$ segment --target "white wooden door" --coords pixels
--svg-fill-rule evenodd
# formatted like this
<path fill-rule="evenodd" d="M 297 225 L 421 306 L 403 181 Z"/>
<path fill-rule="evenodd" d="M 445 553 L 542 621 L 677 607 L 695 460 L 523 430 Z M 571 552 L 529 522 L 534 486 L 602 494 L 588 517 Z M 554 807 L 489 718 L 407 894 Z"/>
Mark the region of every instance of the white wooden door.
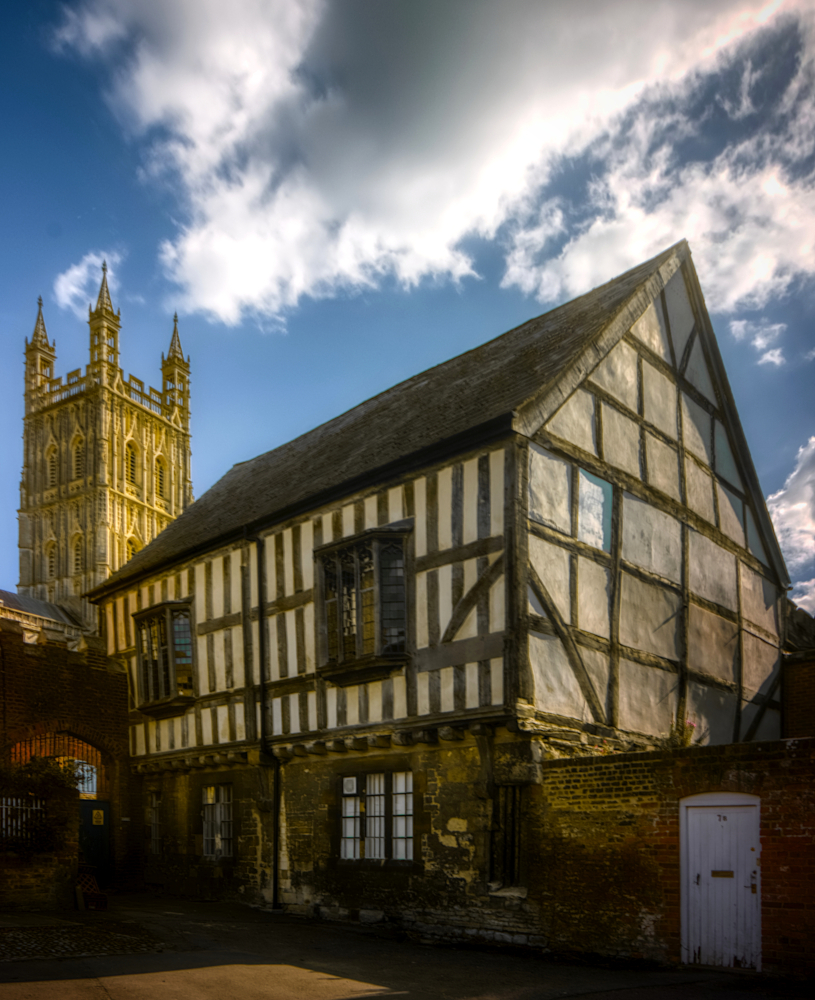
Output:
<path fill-rule="evenodd" d="M 684 962 L 729 967 L 760 969 L 760 884 L 759 801 L 756 797 L 732 793 L 712 794 L 688 798 L 682 802 L 683 918 L 682 949 Z"/>

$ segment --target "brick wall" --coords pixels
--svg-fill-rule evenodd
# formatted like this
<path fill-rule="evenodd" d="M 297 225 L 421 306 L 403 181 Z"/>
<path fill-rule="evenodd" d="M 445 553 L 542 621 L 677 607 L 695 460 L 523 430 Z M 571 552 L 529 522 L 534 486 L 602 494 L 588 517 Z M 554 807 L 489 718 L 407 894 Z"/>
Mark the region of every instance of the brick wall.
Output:
<path fill-rule="evenodd" d="M 815 971 L 815 957 L 811 948 L 815 924 L 815 740 L 791 740 L 770 743 L 693 748 L 662 752 L 546 762 L 542 767 L 543 783 L 531 789 L 527 822 L 532 830 L 529 895 L 541 902 L 541 932 L 557 952 L 587 952 L 678 962 L 680 958 L 680 890 L 679 801 L 686 796 L 714 791 L 743 792 L 761 797 L 761 882 L 763 967 L 771 972 Z"/>
<path fill-rule="evenodd" d="M 135 885 L 139 880 L 138 838 L 134 834 L 131 814 L 134 807 L 131 784 L 128 739 L 128 687 L 126 674 L 97 648 L 98 642 L 91 638 L 83 652 L 69 651 L 65 642 L 24 643 L 22 627 L 14 621 L 0 618 L 0 698 L 3 712 L 0 716 L 0 754 L 7 756 L 16 744 L 52 733 L 67 733 L 101 751 L 105 782 L 104 795 L 112 804 L 112 843 L 117 885 Z"/>
<path fill-rule="evenodd" d="M 785 658 L 783 680 L 783 728 L 785 738 L 815 737 L 815 650 L 807 653 L 798 653 Z"/>

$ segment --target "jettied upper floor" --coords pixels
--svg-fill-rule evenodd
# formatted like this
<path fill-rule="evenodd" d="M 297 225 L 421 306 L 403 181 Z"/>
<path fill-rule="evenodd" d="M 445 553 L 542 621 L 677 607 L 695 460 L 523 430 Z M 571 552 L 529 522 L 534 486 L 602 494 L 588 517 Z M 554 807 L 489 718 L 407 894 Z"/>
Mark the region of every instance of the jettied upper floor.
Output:
<path fill-rule="evenodd" d="M 685 241 L 597 289 L 391 389 L 281 447 L 235 467 L 92 595 L 105 609 L 109 650 L 128 661 L 135 706 L 133 743 L 139 754 L 199 753 L 202 746 L 334 739 L 365 730 L 410 730 L 499 720 L 538 734 L 563 728 L 639 741 L 674 733 L 675 739 L 717 743 L 778 737 L 782 598 L 788 581 Z M 135 634 L 168 600 L 190 608 L 194 656 L 184 669 L 184 691 L 159 689 Z M 403 584 L 386 589 L 384 549 L 403 558 Z M 366 563 L 374 581 L 362 585 Z"/>

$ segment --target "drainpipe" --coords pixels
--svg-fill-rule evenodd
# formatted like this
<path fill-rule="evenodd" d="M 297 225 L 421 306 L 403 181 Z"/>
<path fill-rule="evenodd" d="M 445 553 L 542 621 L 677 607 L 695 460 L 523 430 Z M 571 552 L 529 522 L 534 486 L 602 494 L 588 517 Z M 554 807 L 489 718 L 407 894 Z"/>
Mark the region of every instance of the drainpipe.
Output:
<path fill-rule="evenodd" d="M 249 536 L 244 528 L 245 541 L 256 543 L 258 598 L 258 645 L 260 684 L 260 704 L 261 708 L 259 741 L 262 761 L 267 755 L 267 703 L 265 605 L 264 565 L 263 567 L 264 541 L 260 536 Z M 272 879 L 272 909 L 279 909 L 279 857 L 281 797 L 280 792 L 281 769 L 279 759 L 272 755 L 274 773 L 272 851 L 273 856 Z"/>

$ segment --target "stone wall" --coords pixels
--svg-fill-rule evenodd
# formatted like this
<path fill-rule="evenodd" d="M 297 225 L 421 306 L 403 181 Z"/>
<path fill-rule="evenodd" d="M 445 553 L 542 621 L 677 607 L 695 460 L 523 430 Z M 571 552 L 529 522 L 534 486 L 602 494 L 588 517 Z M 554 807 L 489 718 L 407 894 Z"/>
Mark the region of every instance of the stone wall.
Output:
<path fill-rule="evenodd" d="M 87 639 L 83 651 L 70 651 L 64 642 L 24 643 L 22 627 L 16 622 L 0 618 L 0 686 L 4 707 L 0 723 L 0 754 L 7 755 L 17 743 L 52 733 L 67 733 L 101 751 L 105 776 L 105 797 L 112 803 L 112 845 L 116 885 L 137 885 L 140 880 L 139 831 L 134 830 L 138 806 L 131 783 L 128 740 L 128 691 L 126 674 L 98 648 L 98 640 Z"/>

